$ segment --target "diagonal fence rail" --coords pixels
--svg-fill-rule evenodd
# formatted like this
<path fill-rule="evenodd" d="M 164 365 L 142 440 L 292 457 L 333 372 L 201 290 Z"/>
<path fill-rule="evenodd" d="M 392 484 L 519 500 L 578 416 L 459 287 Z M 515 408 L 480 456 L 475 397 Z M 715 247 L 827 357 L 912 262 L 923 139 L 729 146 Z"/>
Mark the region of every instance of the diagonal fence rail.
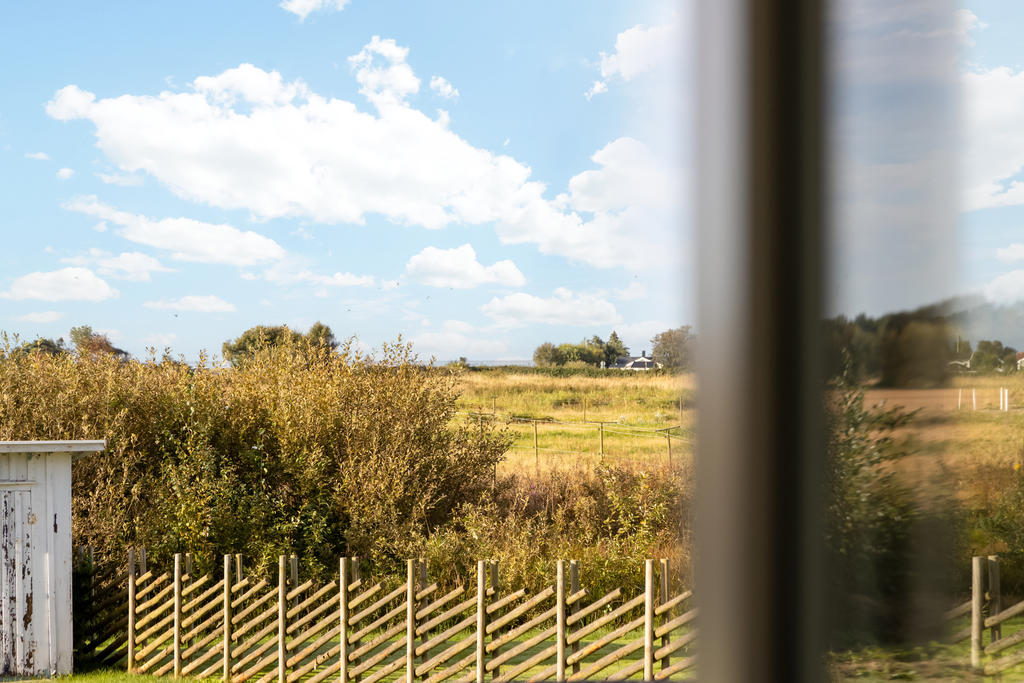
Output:
<path fill-rule="evenodd" d="M 578 563 L 558 561 L 552 583 L 536 593 L 500 586 L 497 562 L 477 562 L 476 575 L 449 589 L 429 581 L 423 560 L 407 560 L 404 582 L 394 577 L 376 582 L 361 575 L 358 560 L 341 557 L 336 578 L 325 582 L 299 581 L 296 561 L 281 556 L 276 576 L 242 576 L 240 557 L 224 556 L 223 571 L 200 575 L 192 571 L 191 557 L 176 555 L 172 566 L 159 569 L 146 565 L 133 550 L 122 582 L 114 580 L 103 604 L 119 604 L 124 634 L 93 645 L 93 653 L 107 652 L 102 661 L 140 674 L 219 679 L 236 683 L 319 683 L 326 680 L 356 683 L 402 680 L 412 683 L 618 679 L 671 680 L 693 676 L 695 667 L 696 615 L 690 591 L 672 595 L 667 560 L 645 562 L 644 590 L 632 596 L 619 589 L 594 597 L 580 584 Z"/>

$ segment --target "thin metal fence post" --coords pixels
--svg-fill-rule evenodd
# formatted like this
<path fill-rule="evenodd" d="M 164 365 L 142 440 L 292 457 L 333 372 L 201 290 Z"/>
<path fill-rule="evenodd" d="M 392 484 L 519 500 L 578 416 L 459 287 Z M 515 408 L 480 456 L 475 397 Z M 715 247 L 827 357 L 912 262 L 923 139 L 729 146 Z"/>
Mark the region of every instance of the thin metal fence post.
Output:
<path fill-rule="evenodd" d="M 173 674 L 175 678 L 181 678 L 182 660 L 181 638 L 182 632 L 182 557 L 181 553 L 175 553 L 174 560 L 173 579 L 174 583 L 173 650 Z"/>
<path fill-rule="evenodd" d="M 645 561 L 644 628 L 644 681 L 654 680 L 654 608 L 655 595 L 654 572 L 654 560 L 649 558 Z"/>
<path fill-rule="evenodd" d="M 224 554 L 223 559 L 224 587 L 223 592 L 223 679 L 226 683 L 230 683 L 232 662 L 231 655 L 232 607 L 232 558 L 230 554 Z"/>
<path fill-rule="evenodd" d="M 128 612 L 127 633 L 128 637 L 127 652 L 127 669 L 128 673 L 132 673 L 135 667 L 136 611 L 136 561 L 134 549 L 128 549 Z"/>
<path fill-rule="evenodd" d="M 972 560 L 972 598 L 971 621 L 971 650 L 970 655 L 971 667 L 975 669 L 981 669 L 982 632 L 983 628 L 983 618 L 982 609 L 984 597 L 983 592 L 983 581 L 982 564 L 985 558 L 976 555 Z"/>
<path fill-rule="evenodd" d="M 341 557 L 339 564 L 340 594 L 339 592 L 340 627 L 340 683 L 348 683 L 349 675 L 349 653 L 350 649 L 348 639 L 349 601 L 349 588 L 351 577 L 351 562 L 349 558 Z"/>
<path fill-rule="evenodd" d="M 286 557 L 280 554 L 279 559 L 278 606 L 278 634 L 277 639 L 278 661 L 278 683 L 287 683 L 286 658 L 287 597 Z"/>

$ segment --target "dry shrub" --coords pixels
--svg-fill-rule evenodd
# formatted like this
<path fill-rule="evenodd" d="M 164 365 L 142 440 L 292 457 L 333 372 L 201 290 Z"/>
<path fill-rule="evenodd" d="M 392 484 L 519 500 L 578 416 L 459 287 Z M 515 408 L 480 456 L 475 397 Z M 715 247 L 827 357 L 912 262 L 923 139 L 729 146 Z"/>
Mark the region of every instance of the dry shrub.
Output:
<path fill-rule="evenodd" d="M 116 554 L 132 545 L 145 546 L 156 559 L 187 550 L 196 553 L 202 569 L 213 568 L 217 553 L 243 553 L 258 566 L 268 566 L 279 553 L 297 553 L 312 573 L 332 570 L 339 555 L 359 556 L 383 568 L 414 554 L 430 531 L 446 524 L 465 503 L 479 501 L 492 487 L 494 466 L 508 446 L 508 436 L 492 427 L 460 428 L 451 426 L 457 392 L 451 373 L 419 367 L 406 344 L 386 345 L 374 359 L 360 354 L 350 342 L 335 352 L 303 343 L 260 349 L 244 367 L 233 368 L 201 359 L 195 367 L 166 358 L 123 362 L 110 355 L 21 353 L 6 343 L 0 350 L 0 440 L 59 439 L 107 439 L 108 450 L 76 462 L 73 477 L 74 541 Z"/>

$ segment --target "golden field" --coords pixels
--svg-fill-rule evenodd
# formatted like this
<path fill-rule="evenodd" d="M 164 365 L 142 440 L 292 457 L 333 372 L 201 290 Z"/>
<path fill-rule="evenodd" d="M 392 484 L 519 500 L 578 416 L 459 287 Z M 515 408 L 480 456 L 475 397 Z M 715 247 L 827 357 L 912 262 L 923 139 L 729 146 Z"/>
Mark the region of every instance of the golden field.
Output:
<path fill-rule="evenodd" d="M 510 431 L 514 439 L 513 445 L 498 471 L 510 472 L 589 467 L 601 462 L 601 435 L 603 422 L 605 462 L 646 468 L 663 468 L 669 465 L 669 441 L 673 467 L 690 461 L 692 454 L 694 375 L 670 375 L 635 372 L 609 371 L 603 376 L 578 376 L 560 377 L 510 370 L 463 371 L 459 380 L 458 419 L 471 422 L 482 420 L 496 422 Z M 537 439 L 535 450 L 534 423 Z"/>

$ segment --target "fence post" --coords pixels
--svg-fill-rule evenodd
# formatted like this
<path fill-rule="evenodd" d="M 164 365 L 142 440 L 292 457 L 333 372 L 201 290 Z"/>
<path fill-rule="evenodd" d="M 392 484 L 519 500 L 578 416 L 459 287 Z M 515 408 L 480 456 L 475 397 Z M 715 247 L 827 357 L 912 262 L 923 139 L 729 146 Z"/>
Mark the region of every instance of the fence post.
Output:
<path fill-rule="evenodd" d="M 981 669 L 981 656 L 983 621 L 982 608 L 984 596 L 983 591 L 983 583 L 982 564 L 985 558 L 976 555 L 972 560 L 972 597 L 971 620 L 971 668 L 976 669 Z"/>
<path fill-rule="evenodd" d="M 1001 599 L 1000 578 L 999 559 L 997 555 L 990 555 L 988 558 L 988 574 L 990 616 L 995 616 L 1001 612 Z M 997 624 L 991 627 L 990 634 L 991 641 L 998 640 L 1001 636 L 1001 624 Z"/>
<path fill-rule="evenodd" d="M 427 561 L 421 557 L 420 560 L 420 590 L 427 588 Z M 424 632 L 420 639 L 420 645 L 426 645 L 428 640 L 430 640 L 430 633 Z M 415 605 L 418 612 L 420 607 L 424 607 L 430 603 L 430 598 L 423 598 L 420 604 Z M 430 650 L 424 650 L 422 655 L 419 661 L 426 661 L 430 659 Z"/>
<path fill-rule="evenodd" d="M 599 422 L 600 444 L 600 457 L 603 462 L 605 452 L 604 449 L 604 422 Z"/>
<path fill-rule="evenodd" d="M 475 679 L 476 683 L 484 683 L 485 677 L 485 653 L 486 613 L 486 575 L 485 564 L 484 560 L 478 560 L 477 569 L 477 588 L 476 641 L 476 672 Z"/>
<path fill-rule="evenodd" d="M 286 683 L 287 679 L 286 662 L 286 629 L 287 595 L 286 559 L 285 555 L 279 555 L 279 564 L 278 603 L 278 634 L 277 638 L 278 658 L 278 683 Z"/>
<path fill-rule="evenodd" d="M 339 575 L 340 591 L 339 595 L 340 623 L 340 683 L 348 683 L 349 655 L 348 629 L 349 611 L 349 588 L 351 577 L 351 566 L 350 559 L 342 556 L 339 563 Z"/>
<path fill-rule="evenodd" d="M 499 569 L 498 560 L 491 560 L 489 565 L 490 579 L 490 587 L 495 600 L 500 599 L 499 591 L 500 589 L 498 567 Z M 493 680 L 500 676 L 500 666 L 494 668 L 491 675 Z M 500 647 L 495 647 L 492 653 L 492 658 L 497 658 L 500 651 Z M 491 637 L 492 644 L 500 637 L 500 633 L 496 632 Z"/>
<path fill-rule="evenodd" d="M 190 552 L 185 553 L 185 557 L 184 576 L 188 577 L 192 577 L 193 571 L 193 554 Z"/>
<path fill-rule="evenodd" d="M 654 559 L 646 559 L 645 564 L 645 594 L 644 605 L 645 609 L 644 624 L 644 681 L 654 681 L 654 606 L 655 596 L 654 573 Z"/>
<path fill-rule="evenodd" d="M 292 554 L 289 559 L 289 563 L 291 583 L 292 587 L 294 588 L 299 586 L 298 568 L 298 555 Z M 293 608 L 297 606 L 301 601 L 301 596 L 296 595 L 292 603 Z"/>
<path fill-rule="evenodd" d="M 352 573 L 351 578 L 352 581 L 360 581 L 362 578 L 362 571 L 360 558 L 358 556 L 351 558 L 351 569 Z M 349 645 L 354 651 L 360 644 L 360 640 L 356 640 Z M 362 675 L 359 674 L 354 676 L 352 680 L 357 681 L 361 679 Z M 358 664 L 360 658 L 356 658 L 351 664 Z"/>
<path fill-rule="evenodd" d="M 226 683 L 231 683 L 231 668 L 232 664 L 231 655 L 232 581 L 232 556 L 226 553 L 223 557 L 223 570 L 224 576 L 223 599 L 223 678 Z"/>
<path fill-rule="evenodd" d="M 557 563 L 556 588 L 556 681 L 566 681 L 566 606 L 565 583 L 565 561 L 560 559 Z"/>
<path fill-rule="evenodd" d="M 570 581 L 569 596 L 574 595 L 580 590 L 578 564 L 578 560 L 571 560 L 569 567 L 569 583 Z M 579 601 L 575 601 L 569 610 L 569 614 L 575 614 L 579 608 Z M 573 674 L 579 673 L 582 664 L 578 661 L 573 664 L 572 670 Z M 575 654 L 579 651 L 580 644 L 578 640 L 571 645 L 572 653 Z"/>
<path fill-rule="evenodd" d="M 182 601 L 182 556 L 179 552 L 174 557 L 174 596 L 173 637 L 173 674 L 176 679 L 181 677 L 182 662 L 181 641 Z"/>
<path fill-rule="evenodd" d="M 141 574 L 147 573 L 147 554 L 146 549 L 143 547 L 139 549 L 139 554 L 140 570 Z"/>
<path fill-rule="evenodd" d="M 127 633 L 128 637 L 127 652 L 127 669 L 128 673 L 133 673 L 135 663 L 136 599 L 136 561 L 134 549 L 128 549 L 128 610 Z"/>
<path fill-rule="evenodd" d="M 416 604 L 416 560 L 407 559 L 406 612 L 406 683 L 415 683 L 415 635 L 416 626 L 415 622 Z"/>
<path fill-rule="evenodd" d="M 540 468 L 539 461 L 538 429 L 537 421 L 533 419 L 534 446 L 535 454 L 535 475 L 539 480 L 539 472 Z"/>
<path fill-rule="evenodd" d="M 243 563 L 242 554 L 235 554 L 235 576 L 237 581 L 241 582 L 243 579 Z"/>
<path fill-rule="evenodd" d="M 671 435 L 669 431 L 666 431 L 666 439 L 667 447 L 668 463 L 670 470 L 672 466 L 672 450 Z"/>
<path fill-rule="evenodd" d="M 662 605 L 668 602 L 670 595 L 670 577 L 669 560 L 665 558 L 660 559 L 660 593 L 659 600 Z M 661 642 L 661 647 L 664 648 L 670 644 L 671 638 L 670 633 L 666 632 L 662 637 Z M 661 669 L 664 670 L 670 665 L 670 655 L 667 655 L 661 659 Z M 662 626 L 671 620 L 671 610 L 669 610 L 662 616 Z"/>

